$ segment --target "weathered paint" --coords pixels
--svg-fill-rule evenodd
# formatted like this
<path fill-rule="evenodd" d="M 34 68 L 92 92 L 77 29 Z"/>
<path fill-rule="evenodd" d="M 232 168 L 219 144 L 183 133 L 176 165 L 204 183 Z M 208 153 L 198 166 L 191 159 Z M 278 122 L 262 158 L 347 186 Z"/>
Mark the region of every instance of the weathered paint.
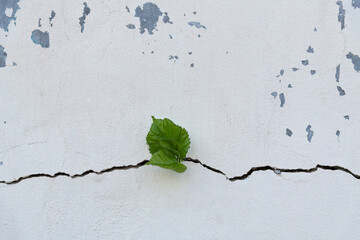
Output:
<path fill-rule="evenodd" d="M 53 11 L 52 9 L 51 14 L 49 18 L 49 23 L 52 28 L 53 25 L 52 20 L 55 18 L 56 14 L 54 10 Z"/>
<path fill-rule="evenodd" d="M 6 66 L 6 62 L 7 54 L 4 50 L 4 48 L 1 44 L 0 47 L 0 68 L 4 67 Z"/>
<path fill-rule="evenodd" d="M 354 65 L 354 70 L 358 72 L 360 72 L 360 57 L 357 55 L 355 55 L 351 52 L 350 52 L 346 55 L 346 59 L 347 58 L 351 60 L 353 65 Z"/>
<path fill-rule="evenodd" d="M 309 62 L 308 60 L 302 60 L 302 65 L 306 66 L 310 63 Z"/>
<path fill-rule="evenodd" d="M 294 134 L 293 133 L 288 127 L 286 130 L 286 135 L 290 137 Z"/>
<path fill-rule="evenodd" d="M 81 17 L 79 19 L 79 23 L 81 28 L 81 32 L 82 34 L 84 30 L 86 17 L 90 14 L 91 10 L 88 6 L 86 2 L 83 2 L 84 7 L 83 9 L 83 13 Z"/>
<path fill-rule="evenodd" d="M 0 28 L 7 32 L 9 31 L 8 27 L 11 21 L 16 21 L 16 14 L 17 12 L 20 8 L 18 4 L 20 0 L 1 0 L 0 3 Z M 11 16 L 7 16 L 5 12 L 7 8 L 12 10 L 12 12 Z"/>
<path fill-rule="evenodd" d="M 283 107 L 285 103 L 285 97 L 284 93 L 280 93 L 279 95 L 280 103 L 280 107 Z"/>
<path fill-rule="evenodd" d="M 125 26 L 130 29 L 135 29 L 135 25 L 133 24 L 129 24 Z"/>
<path fill-rule="evenodd" d="M 340 74 L 340 64 L 336 67 L 336 71 L 335 76 L 336 82 L 339 82 Z"/>
<path fill-rule="evenodd" d="M 310 71 L 311 75 L 315 75 L 316 74 L 316 70 L 312 70 Z"/>
<path fill-rule="evenodd" d="M 345 95 L 345 91 L 339 86 L 337 86 L 337 90 L 338 90 L 340 96 L 344 96 Z"/>
<path fill-rule="evenodd" d="M 360 8 L 360 0 L 352 0 L 352 5 L 356 10 L 356 8 Z"/>
<path fill-rule="evenodd" d="M 199 28 L 207 29 L 205 25 L 202 25 L 200 22 L 192 21 L 187 23 L 191 26 L 196 26 L 194 27 L 201 29 Z"/>
<path fill-rule="evenodd" d="M 49 48 L 50 44 L 50 42 L 49 33 L 46 31 L 44 32 L 38 29 L 37 29 L 33 31 L 32 32 L 31 39 L 35 44 L 39 44 L 42 48 Z"/>
<path fill-rule="evenodd" d="M 314 53 L 314 47 L 313 49 L 310 45 L 307 50 L 308 53 Z"/>
<path fill-rule="evenodd" d="M 167 12 L 164 12 L 163 21 L 166 25 L 166 23 L 172 24 L 174 23 L 170 20 L 170 17 L 169 17 Z"/>
<path fill-rule="evenodd" d="M 145 29 L 147 30 L 148 34 L 153 34 L 153 31 L 156 29 L 158 20 L 161 15 L 162 17 L 162 13 L 160 9 L 156 4 L 150 2 L 146 2 L 148 3 L 143 4 L 142 9 L 139 5 L 135 10 L 135 17 L 138 17 L 140 21 L 140 32 L 142 35 L 145 31 Z"/>
<path fill-rule="evenodd" d="M 345 14 L 346 12 L 344 8 L 343 7 L 343 2 L 341 1 L 337 1 L 336 3 L 339 7 L 338 18 L 338 22 L 342 23 L 341 24 L 341 29 L 342 31 L 345 27 Z"/>
<path fill-rule="evenodd" d="M 277 92 L 275 91 L 271 93 L 271 96 L 273 96 L 274 100 L 277 96 Z"/>
<path fill-rule="evenodd" d="M 310 129 L 313 127 L 310 125 L 308 125 L 306 129 L 306 131 L 308 134 L 307 135 L 307 139 L 309 143 L 311 143 L 314 133 L 314 131 Z"/>

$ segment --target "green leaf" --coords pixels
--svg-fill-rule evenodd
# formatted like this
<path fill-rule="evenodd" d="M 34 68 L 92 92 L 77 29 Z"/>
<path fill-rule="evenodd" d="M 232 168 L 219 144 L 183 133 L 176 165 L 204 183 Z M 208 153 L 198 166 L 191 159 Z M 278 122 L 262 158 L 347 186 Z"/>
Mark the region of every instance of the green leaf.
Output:
<path fill-rule="evenodd" d="M 149 132 L 146 138 L 150 153 L 153 154 L 157 153 L 158 151 L 162 151 L 169 157 L 175 157 L 178 162 L 185 158 L 187 153 L 190 146 L 190 140 L 188 132 L 183 128 L 177 125 L 167 118 L 163 119 L 155 119 L 152 115 L 153 122 Z"/>
<path fill-rule="evenodd" d="M 154 165 L 167 169 L 169 169 L 179 173 L 182 173 L 187 169 L 186 166 L 181 163 L 179 163 L 175 157 L 170 157 L 161 150 L 154 154 L 153 154 L 150 160 L 147 164 Z"/>

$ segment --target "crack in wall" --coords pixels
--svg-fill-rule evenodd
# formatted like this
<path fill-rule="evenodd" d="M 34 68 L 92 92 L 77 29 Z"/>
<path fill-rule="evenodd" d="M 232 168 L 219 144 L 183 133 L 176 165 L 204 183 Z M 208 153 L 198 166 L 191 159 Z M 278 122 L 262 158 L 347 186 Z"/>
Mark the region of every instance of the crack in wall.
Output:
<path fill-rule="evenodd" d="M 211 171 L 224 176 L 228 180 L 232 182 L 236 181 L 245 180 L 255 172 L 272 171 L 276 174 L 287 173 L 312 173 L 318 171 L 319 169 L 331 171 L 341 171 L 351 175 L 355 178 L 360 180 L 360 175 L 354 173 L 348 169 L 341 166 L 336 166 L 322 165 L 318 164 L 314 167 L 310 168 L 297 168 L 291 169 L 283 168 L 279 168 L 268 165 L 263 166 L 253 167 L 248 171 L 241 175 L 232 177 L 228 177 L 225 173 L 220 170 L 207 165 L 203 163 L 199 160 L 190 158 L 185 158 L 183 161 L 199 164 L 203 167 Z M 77 178 L 84 177 L 90 174 L 102 175 L 102 174 L 120 170 L 124 170 L 135 169 L 140 168 L 150 161 L 148 160 L 144 160 L 135 165 L 113 166 L 114 167 L 104 169 L 100 171 L 90 170 L 85 171 L 82 173 L 72 175 L 68 173 L 62 172 L 58 172 L 52 175 L 44 173 L 39 173 L 23 176 L 11 181 L 0 181 L 0 184 L 12 185 L 17 184 L 25 180 L 33 178 L 39 178 L 43 177 L 48 178 L 56 178 L 62 176 L 74 179 Z"/>

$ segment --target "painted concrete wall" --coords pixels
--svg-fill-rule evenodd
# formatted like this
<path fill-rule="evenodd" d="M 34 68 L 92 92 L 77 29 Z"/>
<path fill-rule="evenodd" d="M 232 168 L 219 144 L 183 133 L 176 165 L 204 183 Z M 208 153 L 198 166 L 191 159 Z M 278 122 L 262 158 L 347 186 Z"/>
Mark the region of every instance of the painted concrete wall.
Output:
<path fill-rule="evenodd" d="M 270 0 L 248 1 L 221 0 L 173 1 L 159 0 L 147 3 L 143 1 L 74 1 L 66 0 L 46 1 L 0 0 L 0 239 L 311 239 L 358 239 L 360 232 L 360 181 L 347 170 L 360 175 L 360 0 L 296 0 L 288 1 Z M 113 166 L 134 165 L 150 157 L 145 139 L 151 124 L 151 115 L 161 118 L 167 117 L 188 130 L 192 141 L 188 156 L 223 172 L 229 177 L 244 175 L 251 167 L 268 166 L 285 170 L 256 171 L 244 180 L 231 182 L 221 175 L 194 163 L 184 162 L 189 169 L 182 175 L 152 166 L 110 172 L 101 175 L 91 174 L 76 179 L 63 176 L 52 178 L 34 177 L 12 184 L 5 184 L 32 174 L 64 172 L 71 175 L 90 170 L 99 171 Z M 320 163 L 324 168 L 313 169 Z"/>

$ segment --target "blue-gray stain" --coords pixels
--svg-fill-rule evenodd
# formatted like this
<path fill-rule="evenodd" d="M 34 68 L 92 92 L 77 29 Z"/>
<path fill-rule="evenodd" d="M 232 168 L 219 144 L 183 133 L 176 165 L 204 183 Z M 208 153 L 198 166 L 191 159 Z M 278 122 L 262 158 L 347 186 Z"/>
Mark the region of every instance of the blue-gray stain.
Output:
<path fill-rule="evenodd" d="M 344 119 L 349 120 L 349 118 L 350 120 L 349 115 L 345 115 L 344 118 Z"/>
<path fill-rule="evenodd" d="M 155 30 L 160 16 L 162 16 L 162 12 L 160 10 L 158 6 L 153 3 L 149 2 L 148 2 L 144 4 L 142 10 L 140 6 L 138 6 L 135 10 L 135 17 L 138 17 L 140 20 L 140 32 L 142 35 L 145 31 L 146 28 L 148 32 L 148 34 L 153 34 L 153 30 Z"/>
<path fill-rule="evenodd" d="M 167 23 L 174 24 L 172 23 L 174 22 L 170 21 L 170 17 L 169 17 L 167 12 L 164 12 L 163 21 L 165 24 Z"/>
<path fill-rule="evenodd" d="M 51 14 L 51 15 L 49 19 L 50 26 L 52 27 L 53 25 L 52 21 L 56 15 L 56 14 L 52 9 Z"/>
<path fill-rule="evenodd" d="M 195 26 L 195 27 L 200 29 L 201 28 L 207 29 L 205 25 L 200 24 L 200 22 L 192 21 L 187 23 L 191 26 Z"/>
<path fill-rule="evenodd" d="M 170 55 L 169 58 L 169 60 L 173 60 L 174 58 L 174 61 L 180 58 L 176 55 Z"/>
<path fill-rule="evenodd" d="M 342 23 L 341 24 L 341 29 L 342 31 L 345 27 L 345 10 L 344 10 L 342 1 L 337 1 L 336 3 L 339 7 L 338 18 L 338 22 Z"/>
<path fill-rule="evenodd" d="M 306 131 L 308 134 L 307 135 L 307 139 L 309 143 L 310 143 L 314 134 L 314 131 L 312 130 L 311 129 L 312 126 L 310 125 L 308 125 L 306 129 Z"/>
<path fill-rule="evenodd" d="M 280 75 L 283 76 L 284 74 L 284 70 L 282 68 L 280 71 Z"/>
<path fill-rule="evenodd" d="M 277 92 L 275 91 L 271 93 L 271 96 L 275 97 L 274 98 L 274 100 L 277 96 Z"/>
<path fill-rule="evenodd" d="M 21 0 L 0 0 L 0 29 L 1 27 L 4 31 L 8 32 L 8 27 L 11 21 L 16 21 L 16 16 L 15 18 L 16 13 L 20 8 L 18 4 L 18 2 Z M 10 9 L 12 9 L 12 14 L 10 17 L 5 14 L 5 12 L 7 8 Z"/>
<path fill-rule="evenodd" d="M 287 127 L 286 131 L 286 135 L 290 137 L 293 135 L 293 132 L 289 129 Z"/>
<path fill-rule="evenodd" d="M 128 6 L 125 7 L 128 13 L 130 13 L 130 10 Z"/>
<path fill-rule="evenodd" d="M 191 63 L 190 66 L 191 67 L 193 68 L 194 67 L 194 63 Z"/>
<path fill-rule="evenodd" d="M 291 84 L 288 84 L 288 88 L 293 88 Z"/>
<path fill-rule="evenodd" d="M 303 60 L 301 61 L 304 66 L 307 66 L 309 63 L 309 61 L 307 60 Z"/>
<path fill-rule="evenodd" d="M 38 27 L 39 27 L 43 26 L 41 24 L 41 18 L 39 18 L 38 23 Z"/>
<path fill-rule="evenodd" d="M 345 95 L 345 91 L 339 86 L 337 86 L 337 90 L 339 91 L 339 95 L 342 96 L 343 96 Z"/>
<path fill-rule="evenodd" d="M 294 71 L 295 72 L 299 70 L 300 69 L 295 67 L 291 69 Z"/>
<path fill-rule="evenodd" d="M 6 66 L 6 62 L 7 54 L 4 50 L 4 48 L 1 44 L 0 47 L 0 68 L 4 67 Z"/>
<path fill-rule="evenodd" d="M 340 130 L 337 130 L 336 132 L 336 136 L 339 137 L 340 135 Z"/>
<path fill-rule="evenodd" d="M 83 14 L 79 19 L 79 23 L 81 27 L 81 33 L 83 33 L 84 29 L 85 19 L 86 21 L 86 16 L 88 16 L 90 14 L 91 10 L 88 6 L 86 2 L 83 2 L 84 7 L 83 10 Z"/>
<path fill-rule="evenodd" d="M 314 50 L 310 45 L 307 50 L 308 53 L 314 53 Z"/>
<path fill-rule="evenodd" d="M 280 101 L 280 107 L 283 107 L 285 103 L 285 98 L 284 93 L 280 93 L 279 95 Z"/>
<path fill-rule="evenodd" d="M 360 0 L 352 0 L 352 5 L 356 10 L 356 8 L 360 8 Z"/>
<path fill-rule="evenodd" d="M 135 29 L 135 25 L 133 24 L 129 24 L 125 26 L 130 29 Z"/>
<path fill-rule="evenodd" d="M 312 70 L 310 71 L 311 75 L 312 75 L 316 74 L 316 70 Z"/>
<path fill-rule="evenodd" d="M 336 82 L 339 82 L 340 74 L 340 64 L 336 67 L 336 71 L 335 76 Z"/>
<path fill-rule="evenodd" d="M 351 59 L 354 66 L 354 70 L 358 72 L 360 72 L 360 57 L 357 55 L 355 55 L 351 52 L 350 52 L 345 56 L 349 59 Z"/>
<path fill-rule="evenodd" d="M 47 31 L 43 32 L 41 30 L 37 29 L 33 31 L 32 32 L 31 39 L 35 44 L 39 44 L 42 48 L 49 48 L 50 45 L 49 34 Z"/>

